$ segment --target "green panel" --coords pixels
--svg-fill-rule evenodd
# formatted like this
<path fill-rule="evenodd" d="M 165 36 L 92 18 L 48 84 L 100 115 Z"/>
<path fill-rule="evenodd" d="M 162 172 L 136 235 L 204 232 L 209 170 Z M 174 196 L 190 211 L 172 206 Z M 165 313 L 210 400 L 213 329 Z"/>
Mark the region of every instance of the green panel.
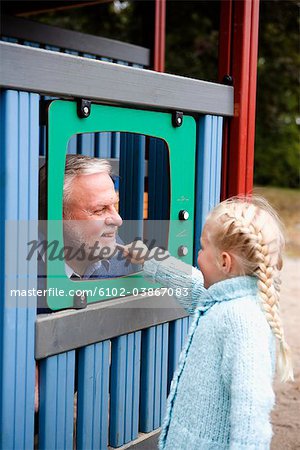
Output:
<path fill-rule="evenodd" d="M 170 155 L 171 202 L 170 209 L 169 250 L 175 257 L 179 246 L 184 245 L 190 249 L 189 254 L 181 259 L 188 263 L 192 263 L 193 255 L 194 194 L 195 170 L 196 126 L 193 117 L 184 116 L 182 126 L 178 128 L 172 127 L 172 114 L 165 113 L 92 104 L 90 117 L 82 119 L 78 117 L 76 102 L 58 100 L 52 102 L 49 107 L 48 120 L 48 241 L 59 240 L 59 248 L 63 248 L 63 227 L 62 216 L 64 172 L 68 141 L 74 134 L 115 131 L 137 133 L 162 139 L 166 142 Z M 78 289 L 88 291 L 87 302 L 90 303 L 111 298 L 111 295 L 106 295 L 113 287 L 130 296 L 132 289 L 151 288 L 156 286 L 145 281 L 141 273 L 135 274 L 122 278 L 78 281 L 72 281 L 66 276 L 64 268 L 64 261 L 58 259 L 54 261 L 47 259 L 47 288 L 53 289 L 48 297 L 48 304 L 51 309 L 56 310 L 73 306 L 73 295 L 68 294 L 70 290 Z M 182 208 L 189 211 L 190 215 L 188 220 L 184 222 L 178 221 L 178 213 Z M 66 293 L 62 296 L 54 295 L 58 288 Z M 104 288 L 104 295 L 99 295 L 99 288 Z"/>

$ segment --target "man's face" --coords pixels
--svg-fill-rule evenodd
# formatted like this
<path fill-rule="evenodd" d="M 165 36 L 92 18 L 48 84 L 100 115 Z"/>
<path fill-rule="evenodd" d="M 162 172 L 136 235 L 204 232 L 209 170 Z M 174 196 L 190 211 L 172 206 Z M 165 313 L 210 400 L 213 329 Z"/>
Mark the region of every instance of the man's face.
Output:
<path fill-rule="evenodd" d="M 65 244 L 75 247 L 79 247 L 83 244 L 87 253 L 96 244 L 99 249 L 104 247 L 109 248 L 113 251 L 115 248 L 117 228 L 122 225 L 122 220 L 116 209 L 116 205 L 118 202 L 118 197 L 115 191 L 113 182 L 109 175 L 104 173 L 98 173 L 87 175 L 79 175 L 74 178 L 72 182 L 71 194 L 67 204 L 64 204 L 64 210 L 63 214 L 64 222 Z"/>

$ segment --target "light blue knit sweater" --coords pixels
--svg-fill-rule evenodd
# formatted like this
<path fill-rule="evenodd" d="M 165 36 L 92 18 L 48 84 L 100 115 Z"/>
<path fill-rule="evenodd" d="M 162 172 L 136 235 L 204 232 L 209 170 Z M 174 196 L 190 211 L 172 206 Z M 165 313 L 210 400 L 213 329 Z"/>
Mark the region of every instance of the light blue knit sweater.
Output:
<path fill-rule="evenodd" d="M 263 313 L 260 308 L 256 279 L 248 276 L 238 277 L 216 283 L 206 290 L 203 286 L 203 278 L 200 271 L 171 257 L 159 263 L 152 260 L 145 263 L 144 272 L 147 277 L 164 285 L 176 288 L 188 288 L 189 295 L 185 297 L 178 297 L 179 303 L 194 317 L 185 346 L 181 354 L 179 364 L 173 379 L 167 405 L 167 411 L 162 427 L 159 445 L 160 450 L 269 450 L 272 433 L 269 417 L 274 401 L 272 386 L 275 354 L 275 340 Z"/>

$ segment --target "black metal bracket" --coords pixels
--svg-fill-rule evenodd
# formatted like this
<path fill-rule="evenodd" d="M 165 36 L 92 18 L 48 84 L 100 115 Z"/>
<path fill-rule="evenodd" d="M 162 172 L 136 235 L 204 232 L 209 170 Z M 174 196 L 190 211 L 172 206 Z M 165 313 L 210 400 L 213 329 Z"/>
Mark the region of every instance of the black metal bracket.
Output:
<path fill-rule="evenodd" d="M 91 110 L 91 101 L 83 99 L 78 99 L 77 102 L 77 113 L 80 118 L 85 118 L 89 117 Z"/>
<path fill-rule="evenodd" d="M 224 76 L 222 82 L 224 84 L 229 86 L 233 86 L 233 79 L 231 75 L 227 74 L 225 75 Z"/>
<path fill-rule="evenodd" d="M 73 307 L 76 309 L 83 309 L 87 307 L 87 297 L 86 293 L 82 292 L 81 295 L 77 295 L 75 294 L 73 298 Z"/>
<path fill-rule="evenodd" d="M 183 112 L 179 111 L 176 111 L 172 113 L 172 123 L 173 127 L 180 127 L 182 125 L 183 121 Z"/>

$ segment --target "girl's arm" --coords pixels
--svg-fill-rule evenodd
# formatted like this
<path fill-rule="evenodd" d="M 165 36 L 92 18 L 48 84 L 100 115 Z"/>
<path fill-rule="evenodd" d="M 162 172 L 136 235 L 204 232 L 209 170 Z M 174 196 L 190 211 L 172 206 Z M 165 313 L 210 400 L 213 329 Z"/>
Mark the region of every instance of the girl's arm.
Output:
<path fill-rule="evenodd" d="M 191 266 L 180 261 L 174 257 L 169 256 L 163 261 L 157 261 L 154 258 L 144 262 L 144 274 L 146 278 L 159 283 L 166 287 L 170 287 L 173 289 L 174 295 L 180 304 L 189 314 L 193 314 L 199 300 L 199 298 L 205 289 L 203 283 L 203 275 L 199 270 Z"/>
<path fill-rule="evenodd" d="M 224 338 L 223 354 L 221 369 L 223 378 L 230 397 L 230 450 L 265 450 L 269 449 L 272 435 L 271 425 L 269 419 L 270 412 L 274 403 L 274 395 L 272 387 L 272 363 L 270 351 L 270 331 L 264 317 L 258 317 L 260 312 L 251 309 L 240 312 L 233 317 L 223 319 L 226 324 Z"/>
<path fill-rule="evenodd" d="M 168 252 L 158 248 L 155 248 L 149 251 L 146 245 L 141 241 L 136 241 L 127 245 L 116 245 L 133 264 L 144 264 L 144 276 L 151 281 L 160 283 L 165 287 L 171 287 L 175 296 L 180 304 L 189 314 L 193 314 L 198 302 L 200 295 L 205 291 L 202 273 L 197 269 L 175 258 L 170 256 Z"/>

